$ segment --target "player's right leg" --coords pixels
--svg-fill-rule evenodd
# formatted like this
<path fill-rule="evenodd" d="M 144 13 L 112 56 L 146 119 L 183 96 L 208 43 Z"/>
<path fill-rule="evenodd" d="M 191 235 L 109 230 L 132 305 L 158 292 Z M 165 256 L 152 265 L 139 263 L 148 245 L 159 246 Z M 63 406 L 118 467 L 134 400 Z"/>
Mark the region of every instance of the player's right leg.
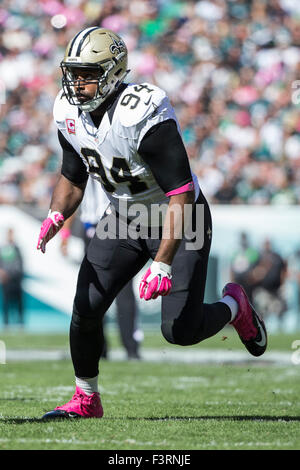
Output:
<path fill-rule="evenodd" d="M 42 419 L 74 418 L 83 417 L 102 417 L 103 410 L 98 389 L 98 365 L 104 344 L 104 340 L 102 322 L 104 313 L 113 300 L 113 296 L 104 295 L 104 288 L 101 290 L 98 279 L 97 270 L 98 267 L 91 264 L 85 256 L 80 268 L 78 276 L 77 287 L 73 307 L 73 312 L 70 327 L 70 344 L 71 356 L 75 373 L 75 379 L 76 387 L 75 392 L 70 401 L 61 406 L 57 406 L 54 410 L 46 413 Z M 84 381 L 84 387 L 79 387 L 80 379 Z"/>
<path fill-rule="evenodd" d="M 103 346 L 102 318 L 119 292 L 130 279 L 136 275 L 148 259 L 148 254 L 141 251 L 138 243 L 117 239 L 108 239 L 101 240 L 96 234 L 89 247 L 88 254 L 84 259 L 79 272 L 70 331 L 70 342 L 71 356 L 75 373 L 76 389 L 73 398 L 67 403 L 44 415 L 44 419 L 83 417 L 101 417 L 103 413 L 98 387 L 99 362 Z"/>

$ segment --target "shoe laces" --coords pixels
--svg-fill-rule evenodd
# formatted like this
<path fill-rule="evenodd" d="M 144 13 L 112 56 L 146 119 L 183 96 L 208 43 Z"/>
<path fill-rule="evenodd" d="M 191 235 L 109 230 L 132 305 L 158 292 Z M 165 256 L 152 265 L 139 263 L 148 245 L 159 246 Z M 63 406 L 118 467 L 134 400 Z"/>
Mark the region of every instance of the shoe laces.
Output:
<path fill-rule="evenodd" d="M 79 401 L 81 406 L 88 406 L 95 405 L 95 403 L 93 403 L 94 399 L 94 394 L 90 395 L 88 395 L 81 393 L 77 393 L 76 396 L 76 401 Z"/>
<path fill-rule="evenodd" d="M 79 393 L 75 393 L 70 401 L 81 401 L 84 396 L 82 395 L 84 394 Z"/>

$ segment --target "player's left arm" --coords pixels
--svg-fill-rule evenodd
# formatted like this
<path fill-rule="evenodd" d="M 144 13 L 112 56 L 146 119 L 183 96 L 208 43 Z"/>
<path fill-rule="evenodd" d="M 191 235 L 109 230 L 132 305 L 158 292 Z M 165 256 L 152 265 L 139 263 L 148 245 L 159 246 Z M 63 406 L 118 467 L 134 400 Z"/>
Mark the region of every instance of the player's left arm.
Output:
<path fill-rule="evenodd" d="M 185 209 L 186 204 L 193 204 L 195 197 L 194 186 L 187 154 L 176 124 L 174 120 L 170 119 L 159 124 L 150 129 L 150 130 L 143 139 L 139 148 L 139 153 L 150 168 L 155 178 L 162 189 L 170 199 L 164 223 L 161 243 L 154 261 L 143 277 L 140 286 L 140 296 L 146 300 L 157 297 L 159 295 L 167 295 L 171 289 L 171 265 L 182 238 L 187 221 L 185 219 Z"/>
<path fill-rule="evenodd" d="M 184 218 L 186 204 L 194 204 L 194 191 L 189 191 L 180 194 L 171 196 L 169 203 L 168 208 L 163 227 L 162 239 L 156 256 L 154 261 L 164 263 L 171 265 L 183 236 L 185 227 L 187 222 Z"/>

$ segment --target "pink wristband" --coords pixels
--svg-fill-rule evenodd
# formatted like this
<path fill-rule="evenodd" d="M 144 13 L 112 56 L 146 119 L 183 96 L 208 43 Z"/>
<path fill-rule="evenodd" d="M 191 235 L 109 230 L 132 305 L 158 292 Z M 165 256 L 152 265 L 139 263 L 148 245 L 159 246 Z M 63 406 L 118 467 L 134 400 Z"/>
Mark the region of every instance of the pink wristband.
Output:
<path fill-rule="evenodd" d="M 192 191 L 195 189 L 194 186 L 194 182 L 192 181 L 178 188 L 167 193 L 166 194 L 167 197 L 174 195 L 180 194 L 186 192 Z"/>
<path fill-rule="evenodd" d="M 60 233 L 62 240 L 65 240 L 69 238 L 71 234 L 71 231 L 67 228 L 62 228 L 60 231 Z"/>

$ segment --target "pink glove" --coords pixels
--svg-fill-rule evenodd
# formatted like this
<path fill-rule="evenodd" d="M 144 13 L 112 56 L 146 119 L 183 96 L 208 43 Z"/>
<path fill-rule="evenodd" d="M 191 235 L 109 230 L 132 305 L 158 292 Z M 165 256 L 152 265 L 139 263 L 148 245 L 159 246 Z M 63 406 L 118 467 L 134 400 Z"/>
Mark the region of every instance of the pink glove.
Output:
<path fill-rule="evenodd" d="M 139 289 L 140 297 L 146 299 L 144 300 L 156 299 L 159 295 L 163 296 L 168 295 L 170 291 L 172 286 L 171 281 L 171 266 L 167 264 L 160 262 L 156 262 L 154 261 L 148 269 L 142 278 Z"/>
<path fill-rule="evenodd" d="M 46 250 L 46 245 L 56 234 L 60 230 L 64 223 L 64 219 L 63 215 L 59 212 L 55 211 L 51 212 L 49 209 L 48 217 L 43 222 L 41 228 L 37 245 L 37 250 L 41 249 L 44 254 Z"/>

